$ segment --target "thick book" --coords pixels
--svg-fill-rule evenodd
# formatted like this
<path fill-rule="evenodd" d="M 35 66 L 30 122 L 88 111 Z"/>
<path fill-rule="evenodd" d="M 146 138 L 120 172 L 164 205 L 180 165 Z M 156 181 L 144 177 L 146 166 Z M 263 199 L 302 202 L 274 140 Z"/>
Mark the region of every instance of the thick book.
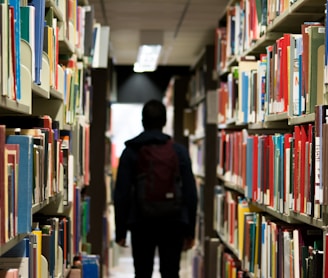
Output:
<path fill-rule="evenodd" d="M 238 115 L 237 119 L 238 123 L 248 123 L 249 106 L 250 102 L 249 100 L 250 90 L 250 74 L 251 70 L 256 70 L 258 66 L 258 64 L 256 60 L 249 60 L 243 59 L 243 60 L 239 62 L 239 66 L 238 67 L 239 71 L 238 90 Z"/>
<path fill-rule="evenodd" d="M 325 37 L 325 27 L 321 26 L 311 26 L 307 27 L 309 39 L 309 57 L 308 61 L 309 65 L 308 80 L 308 86 L 306 108 L 306 113 L 314 113 L 314 109 L 316 105 L 320 105 L 324 104 L 324 63 L 325 47 L 324 43 Z"/>
<path fill-rule="evenodd" d="M 19 163 L 18 184 L 18 225 L 17 229 L 18 233 L 30 233 L 32 224 L 32 211 L 31 213 L 32 205 L 33 179 L 33 141 L 32 136 L 26 135 L 9 135 L 6 140 L 8 144 L 18 144 L 20 147 Z"/>
<path fill-rule="evenodd" d="M 17 231 L 18 215 L 17 216 L 18 208 L 18 182 L 19 164 L 20 148 L 18 144 L 5 144 L 5 148 L 7 169 L 7 189 L 8 195 L 7 193 L 8 205 L 8 230 L 9 238 L 12 238 L 17 235 Z"/>
<path fill-rule="evenodd" d="M 314 205 L 314 217 L 319 218 L 322 216 L 321 207 L 322 202 L 323 204 L 323 185 L 322 181 L 323 177 L 322 164 L 322 160 L 323 152 L 322 154 L 323 142 L 322 138 L 323 136 L 323 125 L 326 121 L 326 117 L 328 114 L 328 105 L 319 105 L 315 107 L 315 162 L 314 176 L 315 174 Z"/>
<path fill-rule="evenodd" d="M 82 268 L 83 276 L 86 277 L 99 277 L 100 273 L 100 259 L 99 255 L 89 254 L 84 254 L 86 255 L 82 255 Z"/>
<path fill-rule="evenodd" d="M 309 69 L 309 53 L 310 55 L 309 48 L 309 39 L 308 28 L 309 26 L 318 25 L 322 25 L 321 23 L 317 22 L 305 22 L 305 23 L 301 25 L 301 29 L 303 49 L 302 60 L 301 64 L 302 68 L 302 74 L 301 93 L 302 97 L 307 103 L 307 101 L 306 97 L 308 93 L 308 89 L 309 83 L 308 85 Z M 305 113 L 305 107 L 306 106 L 302 107 L 302 112 L 301 114 Z"/>

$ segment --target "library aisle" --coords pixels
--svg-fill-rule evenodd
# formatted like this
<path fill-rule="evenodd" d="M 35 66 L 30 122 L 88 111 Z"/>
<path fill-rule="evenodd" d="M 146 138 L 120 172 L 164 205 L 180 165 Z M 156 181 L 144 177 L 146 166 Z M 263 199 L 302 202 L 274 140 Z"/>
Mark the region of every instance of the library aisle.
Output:
<path fill-rule="evenodd" d="M 134 278 L 133 260 L 131 256 L 131 250 L 128 246 L 128 248 L 120 248 L 120 256 L 118 260 L 118 264 L 114 267 L 111 268 L 110 273 L 110 278 Z M 192 250 L 187 252 L 183 252 L 181 262 L 180 278 L 188 278 L 192 277 L 192 271 L 191 254 Z M 159 267 L 159 260 L 156 256 L 154 266 L 154 270 L 152 278 L 160 278 Z"/>

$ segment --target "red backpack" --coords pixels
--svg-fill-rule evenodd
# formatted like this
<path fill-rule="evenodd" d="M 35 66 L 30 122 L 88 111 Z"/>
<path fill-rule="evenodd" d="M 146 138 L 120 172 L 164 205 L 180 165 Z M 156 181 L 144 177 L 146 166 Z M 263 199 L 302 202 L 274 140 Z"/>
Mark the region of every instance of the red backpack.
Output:
<path fill-rule="evenodd" d="M 144 145 L 139 149 L 137 161 L 137 178 L 136 185 L 137 207 L 141 216 L 146 219 L 167 218 L 173 219 L 180 216 L 181 212 L 182 196 L 182 185 L 179 167 L 178 157 L 174 149 L 172 140 L 168 140 L 165 144 L 150 144 Z"/>

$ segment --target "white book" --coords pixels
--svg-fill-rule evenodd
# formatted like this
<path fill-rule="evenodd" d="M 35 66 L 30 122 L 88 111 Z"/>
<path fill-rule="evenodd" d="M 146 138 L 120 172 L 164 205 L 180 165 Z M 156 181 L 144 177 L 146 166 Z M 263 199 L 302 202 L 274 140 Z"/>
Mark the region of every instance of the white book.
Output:
<path fill-rule="evenodd" d="M 300 273 L 299 256 L 299 231 L 298 229 L 294 229 L 293 232 L 293 237 L 294 261 L 294 277 L 300 277 Z"/>

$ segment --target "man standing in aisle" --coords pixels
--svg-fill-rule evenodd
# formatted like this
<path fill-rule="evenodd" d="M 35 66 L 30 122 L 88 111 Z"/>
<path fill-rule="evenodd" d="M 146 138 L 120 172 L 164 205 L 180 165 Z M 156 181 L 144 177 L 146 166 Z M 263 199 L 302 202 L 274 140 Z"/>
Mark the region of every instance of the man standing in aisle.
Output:
<path fill-rule="evenodd" d="M 188 151 L 184 146 L 174 142 L 169 135 L 163 133 L 162 130 L 166 123 L 166 108 L 160 101 L 150 100 L 144 106 L 142 112 L 142 123 L 145 130 L 134 138 L 125 142 L 126 147 L 121 155 L 117 175 L 114 197 L 116 232 L 116 242 L 121 246 L 125 247 L 126 233 L 130 230 L 135 273 L 135 278 L 151 278 L 153 270 L 155 251 L 158 247 L 160 270 L 162 278 L 179 278 L 181 251 L 190 249 L 194 244 L 197 203 L 197 192 L 194 178 L 191 168 L 191 163 Z"/>

